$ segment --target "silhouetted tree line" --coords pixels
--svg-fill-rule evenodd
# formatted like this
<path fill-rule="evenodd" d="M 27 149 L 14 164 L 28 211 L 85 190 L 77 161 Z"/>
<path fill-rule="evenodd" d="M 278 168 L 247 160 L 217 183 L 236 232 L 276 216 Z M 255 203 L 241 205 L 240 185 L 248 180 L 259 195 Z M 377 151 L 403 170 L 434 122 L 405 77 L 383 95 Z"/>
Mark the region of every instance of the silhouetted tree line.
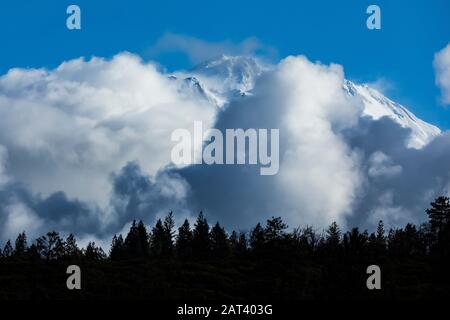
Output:
<path fill-rule="evenodd" d="M 227 232 L 218 222 L 210 225 L 201 211 L 192 226 L 187 219 L 176 229 L 173 213 L 160 220 L 149 230 L 142 221 L 133 221 L 126 236 L 114 235 L 108 254 L 92 241 L 84 248 L 79 247 L 74 235 L 63 238 L 58 232 L 52 231 L 29 244 L 25 232 L 20 233 L 14 242 L 7 241 L 0 253 L 0 299 L 50 299 L 135 298 L 192 300 L 255 299 L 345 299 L 425 298 L 436 299 L 450 298 L 450 201 L 448 197 L 438 197 L 427 210 L 428 222 L 419 226 L 408 224 L 402 228 L 386 230 L 382 220 L 373 232 L 356 228 L 344 232 L 336 222 L 321 232 L 310 226 L 290 230 L 280 217 L 273 217 L 264 224 L 259 223 L 247 232 Z M 70 291 L 65 288 L 66 269 L 71 263 L 81 266 L 83 278 L 83 291 Z M 382 272 L 382 290 L 369 291 L 366 286 L 366 267 L 373 264 L 380 265 Z"/>
<path fill-rule="evenodd" d="M 158 219 L 152 230 L 148 230 L 142 221 L 133 222 L 125 239 L 120 235 L 114 235 L 108 255 L 92 241 L 83 249 L 79 248 L 73 233 L 64 240 L 55 230 L 35 240 L 29 247 L 25 232 L 20 233 L 13 244 L 8 240 L 0 254 L 0 258 L 7 259 L 22 257 L 49 260 L 85 258 L 94 261 L 107 260 L 118 261 L 134 259 L 153 259 L 157 258 L 198 259 L 253 258 L 287 255 L 294 255 L 302 257 L 322 257 L 330 259 L 350 259 L 354 257 L 374 258 L 383 256 L 402 257 L 410 257 L 431 256 L 448 257 L 450 252 L 450 201 L 448 197 L 438 197 L 426 211 L 430 221 L 418 227 L 409 223 L 403 228 L 391 229 L 386 233 L 383 221 L 379 221 L 377 230 L 371 233 L 354 228 L 347 232 L 343 233 L 335 221 L 322 233 L 310 226 L 295 229 L 291 232 L 286 231 L 288 227 L 280 217 L 271 217 L 264 226 L 259 223 L 249 232 L 232 231 L 229 235 L 217 221 L 211 228 L 202 212 L 198 216 L 192 228 L 187 218 L 176 232 L 174 219 L 172 211 L 163 220 Z"/>

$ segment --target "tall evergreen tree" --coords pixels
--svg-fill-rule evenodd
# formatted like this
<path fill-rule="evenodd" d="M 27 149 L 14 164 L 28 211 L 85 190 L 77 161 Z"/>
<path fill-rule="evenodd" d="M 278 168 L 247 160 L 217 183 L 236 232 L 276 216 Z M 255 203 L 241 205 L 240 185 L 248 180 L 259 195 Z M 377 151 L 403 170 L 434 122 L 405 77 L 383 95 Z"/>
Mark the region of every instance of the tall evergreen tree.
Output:
<path fill-rule="evenodd" d="M 85 250 L 84 254 L 86 259 L 93 261 L 98 261 L 103 260 L 107 257 L 106 256 L 102 248 L 96 246 L 95 243 L 96 242 L 89 242 Z"/>
<path fill-rule="evenodd" d="M 336 222 L 333 222 L 329 227 L 326 232 L 326 242 L 328 246 L 332 248 L 336 248 L 339 246 L 341 238 L 341 232 Z"/>
<path fill-rule="evenodd" d="M 28 248 L 27 243 L 27 238 L 25 232 L 21 232 L 16 239 L 15 244 L 15 255 L 21 256 L 25 254 Z"/>
<path fill-rule="evenodd" d="M 229 256 L 230 252 L 230 246 L 228 241 L 228 237 L 225 231 L 218 222 L 217 222 L 211 230 L 210 233 L 210 246 L 212 257 L 217 258 L 225 258 Z"/>
<path fill-rule="evenodd" d="M 76 258 L 80 256 L 81 255 L 81 251 L 78 247 L 75 236 L 71 233 L 66 239 L 64 247 L 64 255 L 69 258 Z"/>
<path fill-rule="evenodd" d="M 165 250 L 164 246 L 165 244 L 165 234 L 163 224 L 161 220 L 162 219 L 158 219 L 155 225 L 152 230 L 151 235 L 151 239 L 150 243 L 151 253 L 156 256 L 163 255 Z"/>
<path fill-rule="evenodd" d="M 190 257 L 192 254 L 192 243 L 193 235 L 190 226 L 189 222 L 186 218 L 184 222 L 178 229 L 178 234 L 176 240 L 176 249 L 178 256 L 183 258 Z"/>
<path fill-rule="evenodd" d="M 384 224 L 382 220 L 380 220 L 377 226 L 376 237 L 376 238 L 378 242 L 384 244 L 386 240 L 385 233 Z"/>
<path fill-rule="evenodd" d="M 171 231 L 169 231 L 168 226 L 159 219 L 158 219 L 152 231 L 150 245 L 152 254 L 158 256 L 167 256 L 171 255 L 173 247 L 173 242 L 171 236 Z"/>
<path fill-rule="evenodd" d="M 193 239 L 192 244 L 193 250 L 193 254 L 198 257 L 205 257 L 208 255 L 210 247 L 209 230 L 209 226 L 206 219 L 203 214 L 203 212 L 200 212 L 195 223 L 193 233 Z"/>
<path fill-rule="evenodd" d="M 442 231 L 444 227 L 450 223 L 450 197 L 441 196 L 437 198 L 430 204 L 431 208 L 427 209 L 426 212 L 429 218 L 429 219 L 433 232 L 437 235 Z"/>
<path fill-rule="evenodd" d="M 170 254 L 172 253 L 174 245 L 173 242 L 174 236 L 175 234 L 174 229 L 175 225 L 175 221 L 173 216 L 173 212 L 171 212 L 165 217 L 163 225 L 165 238 L 165 245 L 167 249 L 167 253 Z"/>
<path fill-rule="evenodd" d="M 234 229 L 231 233 L 230 238 L 229 236 L 229 241 L 232 252 L 234 253 L 236 247 L 238 242 L 238 235 L 236 231 Z"/>
<path fill-rule="evenodd" d="M 58 259 L 64 256 L 64 242 L 56 231 L 47 232 L 46 236 L 43 236 L 37 239 L 37 247 L 39 254 L 43 257 L 48 260 L 53 260 Z"/>
<path fill-rule="evenodd" d="M 125 247 L 124 253 L 125 257 L 129 259 L 134 259 L 141 258 L 144 256 L 143 252 L 142 243 L 139 230 L 137 224 L 135 220 L 133 220 L 132 224 L 124 242 L 124 249 Z"/>
<path fill-rule="evenodd" d="M 111 260 L 116 261 L 120 260 L 124 258 L 124 242 L 123 238 L 121 234 L 119 234 L 119 236 L 114 235 L 112 241 L 109 256 Z"/>
<path fill-rule="evenodd" d="M 387 245 L 386 240 L 385 230 L 383 221 L 381 220 L 380 220 L 377 226 L 376 234 L 374 235 L 374 239 L 371 239 L 371 244 L 372 244 L 375 251 L 375 254 L 379 255 L 384 254 Z"/>
<path fill-rule="evenodd" d="M 3 251 L 3 256 L 5 257 L 9 257 L 13 255 L 14 253 L 13 246 L 12 248 L 11 242 L 12 241 L 8 240 L 5 245 Z"/>
<path fill-rule="evenodd" d="M 257 253 L 261 251 L 264 247 L 265 243 L 265 233 L 260 223 L 256 223 L 258 224 L 252 230 L 250 234 L 250 246 L 253 252 Z"/>
<path fill-rule="evenodd" d="M 265 240 L 271 242 L 277 240 L 281 240 L 285 234 L 285 230 L 289 227 L 282 221 L 281 217 L 271 217 L 273 218 L 267 220 L 265 231 Z"/>
<path fill-rule="evenodd" d="M 241 257 L 245 256 L 247 254 L 248 248 L 248 244 L 247 237 L 245 232 L 240 232 L 236 247 L 235 248 L 235 252 L 236 256 Z"/>
<path fill-rule="evenodd" d="M 148 257 L 150 253 L 149 238 L 145 225 L 144 225 L 143 221 L 139 221 L 139 222 L 137 226 L 137 232 L 138 238 L 140 243 L 141 253 L 143 257 Z"/>

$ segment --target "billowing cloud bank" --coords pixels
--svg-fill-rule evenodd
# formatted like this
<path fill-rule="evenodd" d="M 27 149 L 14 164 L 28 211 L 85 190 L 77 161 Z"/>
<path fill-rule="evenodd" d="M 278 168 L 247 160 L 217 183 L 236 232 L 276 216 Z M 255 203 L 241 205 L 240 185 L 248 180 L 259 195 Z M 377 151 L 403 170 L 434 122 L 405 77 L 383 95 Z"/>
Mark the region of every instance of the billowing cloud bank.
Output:
<path fill-rule="evenodd" d="M 362 97 L 349 95 L 343 88 L 345 82 L 343 68 L 337 64 L 328 66 L 310 62 L 304 57 L 288 57 L 276 65 L 261 69 L 250 82 L 253 88 L 246 94 L 229 94 L 225 105 L 216 103 L 225 97 L 216 87 L 218 78 L 197 74 L 198 79 L 171 77 L 161 72 L 151 63 L 145 63 L 132 54 L 122 53 L 109 60 L 94 58 L 88 61 L 81 59 L 66 62 L 53 70 L 13 69 L 0 78 L 0 240 L 11 238 L 25 229 L 32 237 L 53 229 L 99 239 L 121 231 L 134 217 L 153 224 L 155 218 L 173 210 L 177 218 L 195 215 L 202 209 L 211 220 L 223 221 L 227 228 L 246 228 L 273 215 L 280 215 L 293 227 L 302 224 L 312 224 L 321 227 L 331 222 L 372 227 L 380 218 L 393 226 L 409 221 L 418 222 L 424 220 L 424 209 L 433 197 L 447 192 L 450 182 L 450 134 L 443 133 L 422 148 L 407 148 L 410 131 L 388 117 L 376 119 L 364 115 Z M 206 128 L 280 128 L 280 171 L 275 176 L 260 176 L 257 166 L 201 165 L 176 168 L 170 162 L 172 130 L 179 128 L 192 129 L 194 120 L 202 120 Z"/>

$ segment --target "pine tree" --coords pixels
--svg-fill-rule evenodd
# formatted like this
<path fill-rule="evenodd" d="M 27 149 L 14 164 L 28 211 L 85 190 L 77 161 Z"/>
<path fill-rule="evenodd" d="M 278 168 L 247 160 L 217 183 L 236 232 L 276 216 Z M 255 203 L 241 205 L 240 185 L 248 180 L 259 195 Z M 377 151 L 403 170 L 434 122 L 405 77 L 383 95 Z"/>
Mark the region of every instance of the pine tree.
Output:
<path fill-rule="evenodd" d="M 385 233 L 384 224 L 382 220 L 380 220 L 377 227 L 376 238 L 378 242 L 384 244 L 386 240 Z"/>
<path fill-rule="evenodd" d="M 431 208 L 427 209 L 426 212 L 428 214 L 433 233 L 434 232 L 437 235 L 442 231 L 445 226 L 449 225 L 450 221 L 450 198 L 448 197 L 441 196 L 437 198 L 436 197 L 435 201 L 430 204 Z"/>
<path fill-rule="evenodd" d="M 21 232 L 16 239 L 15 244 L 15 255 L 21 256 L 26 254 L 28 248 L 27 245 L 27 238 L 25 232 Z"/>
<path fill-rule="evenodd" d="M 11 242 L 12 241 L 8 240 L 5 245 L 3 251 L 3 256 L 6 257 L 11 257 L 14 253 L 13 246 L 12 248 Z"/>
<path fill-rule="evenodd" d="M 46 236 L 43 236 L 37 239 L 37 248 L 40 255 L 48 260 L 53 260 L 58 259 L 64 256 L 64 241 L 60 237 L 58 232 L 52 231 L 53 232 L 48 232 Z"/>
<path fill-rule="evenodd" d="M 161 219 L 158 219 L 155 225 L 152 230 L 150 243 L 151 253 L 156 256 L 162 256 L 167 255 L 169 250 L 167 247 L 166 231 L 162 222 Z"/>
<path fill-rule="evenodd" d="M 143 257 L 143 252 L 140 235 L 139 232 L 138 227 L 135 220 L 133 220 L 133 222 L 127 235 L 124 242 L 124 246 L 125 248 L 124 253 L 126 258 L 131 259 L 135 259 Z"/>
<path fill-rule="evenodd" d="M 190 226 L 189 222 L 186 218 L 184 222 L 178 229 L 178 234 L 176 240 L 176 248 L 178 256 L 183 258 L 190 257 L 192 254 L 192 243 L 193 235 Z"/>
<path fill-rule="evenodd" d="M 65 241 L 60 237 L 58 232 L 53 232 L 49 234 L 48 233 L 49 241 L 53 249 L 52 252 L 53 259 L 59 259 L 63 257 L 64 256 L 65 248 Z"/>
<path fill-rule="evenodd" d="M 327 235 L 326 240 L 327 245 L 332 248 L 336 248 L 339 246 L 341 238 L 341 232 L 336 222 L 333 222 L 329 227 L 326 232 Z"/>
<path fill-rule="evenodd" d="M 200 212 L 196 222 L 194 226 L 193 235 L 193 242 L 192 240 L 193 248 L 193 254 L 198 257 L 204 257 L 208 256 L 209 251 L 210 247 L 209 230 L 209 226 L 206 219 L 203 214 L 203 212 Z"/>
<path fill-rule="evenodd" d="M 111 260 L 116 261 L 120 260 L 124 258 L 124 241 L 122 236 L 121 234 L 117 237 L 115 234 L 113 237 L 110 250 L 109 256 Z"/>
<path fill-rule="evenodd" d="M 143 222 L 139 221 L 137 228 L 137 232 L 140 244 L 141 249 L 141 253 L 143 257 L 148 257 L 150 252 L 149 240 L 149 236 L 147 232 L 146 228 Z"/>
<path fill-rule="evenodd" d="M 238 242 L 238 235 L 236 231 L 234 229 L 231 233 L 230 238 L 229 236 L 229 241 L 232 252 L 234 253 Z"/>
<path fill-rule="evenodd" d="M 311 255 L 317 248 L 322 241 L 322 237 L 321 236 L 317 234 L 316 230 L 311 226 L 306 226 L 299 231 L 300 233 L 298 241 L 299 241 L 300 246 L 304 248 L 305 249 L 307 253 Z"/>
<path fill-rule="evenodd" d="M 358 256 L 362 253 L 363 253 L 366 246 L 368 242 L 369 238 L 367 230 L 366 230 L 362 233 L 361 234 L 358 228 L 352 228 L 352 229 L 348 234 L 348 243 L 350 251 L 354 256 Z"/>
<path fill-rule="evenodd" d="M 248 243 L 247 239 L 246 234 L 245 232 L 241 232 L 239 235 L 238 241 L 236 246 L 235 251 L 236 256 L 241 257 L 246 255 L 248 250 Z"/>
<path fill-rule="evenodd" d="M 380 220 L 378 224 L 376 233 L 375 238 L 376 239 L 372 239 L 371 243 L 375 242 L 375 246 L 376 254 L 380 255 L 384 253 L 386 249 L 386 240 L 384 224 L 382 220 Z"/>
<path fill-rule="evenodd" d="M 103 260 L 107 257 L 106 256 L 102 248 L 96 246 L 95 243 L 96 242 L 89 242 L 84 252 L 85 258 L 92 261 L 98 261 Z"/>
<path fill-rule="evenodd" d="M 267 222 L 265 230 L 265 237 L 266 241 L 270 242 L 278 240 L 281 240 L 285 234 L 284 230 L 288 228 L 288 226 L 282 221 L 281 217 L 271 217 L 273 218 L 267 220 Z"/>
<path fill-rule="evenodd" d="M 81 255 L 81 251 L 78 247 L 77 245 L 75 236 L 71 233 L 66 239 L 64 247 L 64 255 L 69 258 L 76 258 L 80 256 Z"/>
<path fill-rule="evenodd" d="M 228 241 L 228 237 L 225 231 L 218 222 L 217 222 L 211 230 L 210 233 L 210 245 L 212 257 L 217 258 L 225 258 L 229 256 L 230 250 L 230 246 Z"/>
<path fill-rule="evenodd" d="M 264 247 L 265 243 L 265 233 L 260 223 L 259 222 L 251 232 L 250 237 L 250 246 L 252 250 L 252 251 L 257 253 L 261 251 Z"/>
<path fill-rule="evenodd" d="M 173 241 L 175 233 L 174 231 L 175 223 L 173 215 L 173 212 L 171 212 L 165 217 L 163 225 L 165 238 L 165 245 L 167 253 L 167 254 L 171 254 L 173 250 Z"/>

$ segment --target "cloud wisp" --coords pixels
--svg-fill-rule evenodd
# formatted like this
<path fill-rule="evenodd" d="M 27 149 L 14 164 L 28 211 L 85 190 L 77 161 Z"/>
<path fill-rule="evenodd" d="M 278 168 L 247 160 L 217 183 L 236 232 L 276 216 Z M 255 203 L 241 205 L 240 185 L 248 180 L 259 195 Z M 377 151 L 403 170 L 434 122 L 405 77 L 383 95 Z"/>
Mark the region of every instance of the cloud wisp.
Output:
<path fill-rule="evenodd" d="M 260 54 L 266 56 L 274 56 L 276 52 L 274 48 L 264 44 L 261 41 L 254 37 L 250 37 L 245 39 L 240 42 L 226 41 L 219 41 L 215 42 L 211 41 L 207 41 L 194 37 L 176 33 L 167 32 L 160 37 L 152 47 L 148 49 L 148 54 L 151 56 L 156 56 L 160 54 L 176 52 L 185 54 L 191 63 L 197 64 L 206 60 L 222 55 L 251 55 Z"/>

